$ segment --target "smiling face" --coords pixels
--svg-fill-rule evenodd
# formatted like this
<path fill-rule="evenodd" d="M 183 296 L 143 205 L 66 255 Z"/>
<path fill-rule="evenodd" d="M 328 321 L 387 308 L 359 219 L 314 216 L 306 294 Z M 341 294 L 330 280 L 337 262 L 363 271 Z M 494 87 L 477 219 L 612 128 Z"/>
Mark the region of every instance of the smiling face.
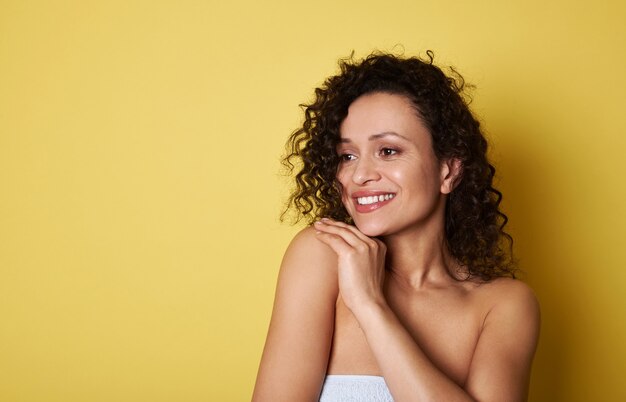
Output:
<path fill-rule="evenodd" d="M 347 116 L 340 126 L 341 140 L 337 150 L 341 160 L 337 172 L 337 178 L 342 188 L 342 202 L 360 231 L 369 236 L 383 236 L 432 225 L 443 227 L 445 195 L 451 191 L 456 172 L 452 163 L 439 161 L 433 152 L 431 136 L 409 100 L 405 96 L 385 93 L 374 93 L 361 96 L 350 105 Z"/>

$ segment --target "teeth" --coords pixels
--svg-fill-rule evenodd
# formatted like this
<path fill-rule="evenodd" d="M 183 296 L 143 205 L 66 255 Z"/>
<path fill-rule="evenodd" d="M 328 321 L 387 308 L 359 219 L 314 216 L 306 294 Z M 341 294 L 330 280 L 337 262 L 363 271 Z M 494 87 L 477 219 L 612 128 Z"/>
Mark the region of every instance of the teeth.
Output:
<path fill-rule="evenodd" d="M 358 204 L 361 205 L 367 205 L 388 200 L 393 198 L 395 194 L 386 194 L 382 195 L 376 196 L 358 197 L 357 200 Z"/>

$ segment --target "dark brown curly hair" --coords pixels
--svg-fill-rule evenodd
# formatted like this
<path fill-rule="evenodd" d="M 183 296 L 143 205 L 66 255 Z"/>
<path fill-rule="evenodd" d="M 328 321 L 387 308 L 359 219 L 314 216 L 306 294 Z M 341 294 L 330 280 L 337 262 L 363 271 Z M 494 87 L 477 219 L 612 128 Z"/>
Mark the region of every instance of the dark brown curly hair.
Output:
<path fill-rule="evenodd" d="M 461 161 L 462 172 L 455 188 L 447 197 L 445 212 L 445 235 L 449 251 L 467 271 L 467 277 L 488 280 L 503 276 L 515 277 L 515 264 L 512 257 L 512 237 L 503 230 L 509 218 L 498 209 L 503 195 L 492 186 L 495 170 L 486 157 L 488 144 L 480 129 L 480 124 L 470 111 L 464 90 L 468 87 L 460 74 L 450 67 L 450 76 L 433 64 L 434 54 L 428 50 L 426 58 L 412 57 L 408 58 L 385 53 L 374 53 L 361 60 L 354 60 L 353 56 L 339 61 L 340 73 L 327 79 L 321 87 L 315 89 L 315 99 L 313 103 L 300 105 L 304 109 L 305 118 L 302 127 L 292 133 L 287 143 L 287 152 L 282 163 L 292 172 L 298 170 L 295 176 L 295 188 L 289 199 L 282 219 L 290 209 L 297 212 L 296 222 L 303 217 L 309 224 L 322 217 L 328 217 L 349 223 L 353 223 L 342 203 L 336 176 L 339 160 L 336 149 L 340 139 L 340 125 L 347 115 L 348 107 L 360 96 L 378 92 L 402 95 L 409 99 L 432 136 L 434 153 L 439 160 L 455 158 Z"/>

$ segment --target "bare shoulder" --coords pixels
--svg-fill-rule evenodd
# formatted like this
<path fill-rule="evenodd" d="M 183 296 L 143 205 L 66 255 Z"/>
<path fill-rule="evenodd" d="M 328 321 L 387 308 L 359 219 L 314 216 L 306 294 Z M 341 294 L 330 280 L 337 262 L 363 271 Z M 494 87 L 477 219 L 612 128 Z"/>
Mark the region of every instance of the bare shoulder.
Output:
<path fill-rule="evenodd" d="M 290 272 L 296 272 L 300 275 L 310 278 L 316 277 L 321 280 L 325 279 L 336 283 L 337 277 L 337 257 L 332 249 L 317 239 L 315 229 L 311 227 L 306 227 L 295 235 L 285 253 L 281 267 L 281 275 Z"/>
<path fill-rule="evenodd" d="M 327 246 L 316 238 L 316 233 L 313 228 L 307 227 L 295 235 L 286 251 L 281 264 L 278 280 L 275 308 L 286 302 L 291 304 L 297 301 L 303 310 L 319 307 L 322 303 L 328 306 L 334 306 L 338 293 L 337 264 L 336 254 Z M 315 299 L 315 303 L 310 302 Z"/>
<path fill-rule="evenodd" d="M 540 310 L 539 309 L 539 303 L 533 290 L 525 283 L 517 279 L 507 278 L 498 278 L 481 285 L 477 288 L 481 298 L 490 312 L 511 313 L 523 314 L 524 317 L 531 321 L 539 321 Z"/>
<path fill-rule="evenodd" d="M 288 248 L 287 253 L 296 255 L 303 254 L 310 256 L 314 256 L 326 260 L 332 261 L 336 260 L 336 255 L 332 249 L 317 239 L 315 228 L 308 226 L 297 233 L 292 240 Z"/>
<path fill-rule="evenodd" d="M 466 388 L 476 399 L 488 401 L 496 400 L 519 401 L 526 401 L 532 362 L 539 336 L 540 318 L 539 304 L 533 290 L 522 281 L 508 278 L 499 278 L 475 287 L 476 294 L 484 311 L 482 326 L 472 361 Z"/>
<path fill-rule="evenodd" d="M 479 286 L 480 298 L 484 310 L 482 330 L 479 342 L 484 348 L 487 344 L 492 351 L 500 349 L 503 355 L 515 356 L 514 360 L 529 369 L 538 341 L 540 326 L 540 312 L 538 300 L 533 291 L 529 286 L 520 280 L 508 278 L 499 278 Z"/>
<path fill-rule="evenodd" d="M 280 268 L 273 311 L 267 338 L 258 374 L 253 397 L 253 401 L 293 401 L 318 400 L 329 359 L 334 323 L 334 311 L 338 293 L 337 274 L 337 258 L 332 250 L 318 240 L 314 228 L 305 228 L 294 237 L 286 251 Z"/>

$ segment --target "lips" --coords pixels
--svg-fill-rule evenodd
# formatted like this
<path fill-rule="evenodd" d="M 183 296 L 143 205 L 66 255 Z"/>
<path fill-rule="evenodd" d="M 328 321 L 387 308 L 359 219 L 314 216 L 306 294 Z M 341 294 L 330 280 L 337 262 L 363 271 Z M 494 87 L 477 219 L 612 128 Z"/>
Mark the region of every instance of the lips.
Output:
<path fill-rule="evenodd" d="M 351 197 L 356 211 L 360 213 L 366 213 L 374 211 L 384 206 L 395 199 L 395 193 L 382 191 L 360 191 L 353 193 Z"/>

